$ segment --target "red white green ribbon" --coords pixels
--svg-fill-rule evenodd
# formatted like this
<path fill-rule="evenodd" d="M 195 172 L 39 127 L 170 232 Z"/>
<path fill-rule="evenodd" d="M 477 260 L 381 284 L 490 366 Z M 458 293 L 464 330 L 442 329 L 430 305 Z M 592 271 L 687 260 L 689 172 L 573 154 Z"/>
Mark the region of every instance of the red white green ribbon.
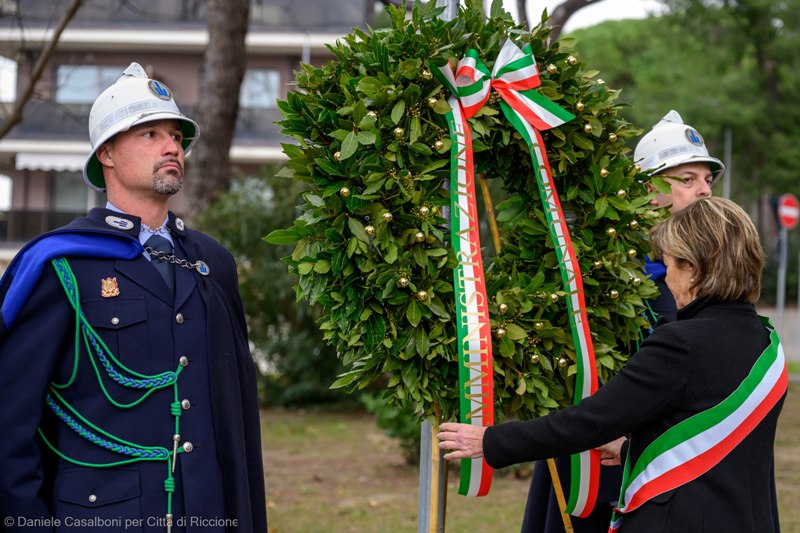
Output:
<path fill-rule="evenodd" d="M 506 117 L 528 143 L 540 194 L 561 271 L 576 352 L 577 369 L 574 402 L 578 403 L 597 389 L 597 375 L 580 271 L 567 226 L 553 182 L 540 131 L 559 126 L 575 117 L 532 89 L 541 84 L 535 60 L 529 48 L 524 52 L 508 39 L 502 48 L 491 73 L 480 60 L 476 51 L 471 49 L 459 63 L 454 76 L 449 64 L 432 70 L 454 96 L 448 100 L 453 111 L 449 116 L 453 158 L 463 153 L 465 161 L 452 161 L 451 174 L 464 171 L 468 177 L 468 184 L 474 186 L 469 129 L 464 119 L 473 116 L 488 99 L 493 87 L 501 97 L 500 104 Z M 599 473 L 599 453 L 592 451 L 573 456 L 572 481 L 567 511 L 577 516 L 586 516 L 591 512 L 596 498 Z M 464 400 L 477 397 L 463 380 L 464 368 L 470 361 L 460 353 L 462 406 L 462 421 L 474 423 L 471 415 L 464 421 L 464 414 L 472 415 L 477 409 Z M 458 202 L 463 195 L 453 186 L 452 232 L 463 232 L 456 217 L 471 211 L 462 210 Z M 489 362 L 480 369 L 489 373 L 487 382 L 491 382 L 491 346 L 488 328 L 479 346 L 482 351 L 485 338 Z M 465 275 L 460 264 L 455 274 L 458 303 L 471 301 L 458 292 L 463 287 L 459 280 Z M 464 481 L 464 471 L 470 475 L 474 470 L 465 469 L 462 461 L 462 488 L 480 486 L 478 481 Z M 479 252 L 476 226 L 473 240 L 469 250 Z M 493 394 L 481 391 L 484 407 Z M 464 346 L 459 327 L 459 345 L 462 350 Z M 480 493 L 465 492 L 460 489 L 459 494 L 478 495 Z M 463 242 L 460 233 L 452 239 Z M 488 313 L 482 323 L 488 327 Z M 456 175 L 451 181 L 459 182 Z M 484 462 L 483 471 L 489 470 Z M 484 292 L 482 304 L 486 302 Z M 481 421 L 487 425 L 486 417 Z"/>
<path fill-rule="evenodd" d="M 750 372 L 735 391 L 719 404 L 695 415 L 669 429 L 647 447 L 631 469 L 627 459 L 624 470 L 619 506 L 613 513 L 609 533 L 618 531 L 624 514 L 635 510 L 652 498 L 681 486 L 699 477 L 710 470 L 723 459 L 758 425 L 786 393 L 788 385 L 788 373 L 783 349 L 777 334 L 767 318 L 760 317 L 763 324 L 770 330 L 771 343 L 758 358 Z"/>

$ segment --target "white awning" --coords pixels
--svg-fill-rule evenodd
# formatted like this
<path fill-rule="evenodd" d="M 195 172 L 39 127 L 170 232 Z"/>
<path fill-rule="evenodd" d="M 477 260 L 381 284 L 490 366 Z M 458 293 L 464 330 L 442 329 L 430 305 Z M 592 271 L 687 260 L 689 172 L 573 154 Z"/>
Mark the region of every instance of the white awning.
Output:
<path fill-rule="evenodd" d="M 64 171 L 82 171 L 86 160 L 86 155 L 65 153 L 27 152 L 19 152 L 16 156 L 16 170 L 23 170 Z"/>

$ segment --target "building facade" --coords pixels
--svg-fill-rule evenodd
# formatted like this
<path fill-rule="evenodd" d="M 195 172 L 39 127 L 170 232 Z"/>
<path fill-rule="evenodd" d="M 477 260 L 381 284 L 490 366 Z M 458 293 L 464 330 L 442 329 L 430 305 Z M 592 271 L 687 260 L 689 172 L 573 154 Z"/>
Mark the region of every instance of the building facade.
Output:
<path fill-rule="evenodd" d="M 24 111 L 23 120 L 0 141 L 0 174 L 10 187 L 7 210 L 0 211 L 0 264 L 8 262 L 20 245 L 41 232 L 60 226 L 93 206 L 105 204 L 105 195 L 90 191 L 82 182 L 82 167 L 90 149 L 88 138 L 88 114 L 95 97 L 106 87 L 113 83 L 132 60 L 140 63 L 152 77 L 169 85 L 183 113 L 191 116 L 199 98 L 198 90 L 203 66 L 203 54 L 208 41 L 205 0 L 86 0 L 61 36 L 59 43 Z M 300 62 L 323 63 L 331 57 L 326 47 L 355 27 L 371 22 L 376 2 L 370 0 L 251 0 L 250 24 L 247 39 L 247 70 L 240 94 L 240 107 L 231 155 L 235 175 L 255 174 L 261 166 L 282 160 L 276 99 L 285 97 Z M 66 0 L 0 0 L 0 55 L 17 63 L 16 95 L 28 84 L 28 77 L 70 2 Z M 186 204 L 184 192 L 174 197 L 172 208 L 179 214 Z M 15 102 L 0 102 L 0 120 L 4 120 Z"/>

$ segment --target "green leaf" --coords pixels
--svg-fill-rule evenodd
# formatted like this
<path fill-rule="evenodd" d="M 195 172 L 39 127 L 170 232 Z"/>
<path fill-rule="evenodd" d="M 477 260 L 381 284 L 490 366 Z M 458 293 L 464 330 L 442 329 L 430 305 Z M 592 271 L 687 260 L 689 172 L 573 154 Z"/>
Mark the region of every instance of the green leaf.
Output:
<path fill-rule="evenodd" d="M 298 241 L 300 237 L 295 228 L 285 229 L 274 230 L 262 239 L 270 244 L 279 245 L 286 244 L 290 244 Z"/>
<path fill-rule="evenodd" d="M 376 134 L 372 131 L 359 131 L 357 134 L 358 143 L 364 145 L 373 145 L 376 140 Z"/>
<path fill-rule="evenodd" d="M 396 104 L 393 107 L 391 113 L 391 119 L 394 124 L 398 124 L 402 118 L 405 112 L 406 105 L 404 100 L 398 100 Z"/>
<path fill-rule="evenodd" d="M 410 324 L 414 327 L 418 326 L 421 320 L 422 316 L 422 312 L 420 304 L 415 300 L 411 300 L 408 307 L 406 312 L 406 316 Z"/>
<path fill-rule="evenodd" d="M 354 217 L 348 217 L 348 226 L 350 230 L 352 235 L 359 240 L 367 243 L 369 242 L 369 238 L 362 223 Z"/>
<path fill-rule="evenodd" d="M 513 340 L 521 340 L 527 338 L 527 333 L 523 328 L 516 324 L 512 323 L 505 324 L 506 336 Z"/>
<path fill-rule="evenodd" d="M 359 144 L 357 132 L 350 131 L 342 143 L 340 154 L 340 160 L 344 160 L 348 158 L 354 154 Z"/>

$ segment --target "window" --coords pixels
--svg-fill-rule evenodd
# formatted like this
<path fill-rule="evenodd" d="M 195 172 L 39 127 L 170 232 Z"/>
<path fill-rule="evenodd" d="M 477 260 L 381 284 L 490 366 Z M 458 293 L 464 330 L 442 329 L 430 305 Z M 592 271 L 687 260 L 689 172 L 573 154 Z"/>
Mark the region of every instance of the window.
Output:
<path fill-rule="evenodd" d="M 56 101 L 60 103 L 73 104 L 91 104 L 102 91 L 111 85 L 119 78 L 125 67 L 113 66 L 78 65 L 60 65 L 57 69 Z"/>
<path fill-rule="evenodd" d="M 51 180 L 51 191 L 50 210 L 55 212 L 84 213 L 87 209 L 98 205 L 95 197 L 95 191 L 87 188 L 83 180 L 82 172 L 53 172 Z"/>
<path fill-rule="evenodd" d="M 279 90 L 280 76 L 278 72 L 274 70 L 262 69 L 248 69 L 245 74 L 240 93 L 240 106 L 244 108 L 261 108 L 263 109 L 276 107 L 276 101 L 279 96 Z"/>
<path fill-rule="evenodd" d="M 0 102 L 14 102 L 16 98 L 17 63 L 5 57 L 0 56 Z"/>

